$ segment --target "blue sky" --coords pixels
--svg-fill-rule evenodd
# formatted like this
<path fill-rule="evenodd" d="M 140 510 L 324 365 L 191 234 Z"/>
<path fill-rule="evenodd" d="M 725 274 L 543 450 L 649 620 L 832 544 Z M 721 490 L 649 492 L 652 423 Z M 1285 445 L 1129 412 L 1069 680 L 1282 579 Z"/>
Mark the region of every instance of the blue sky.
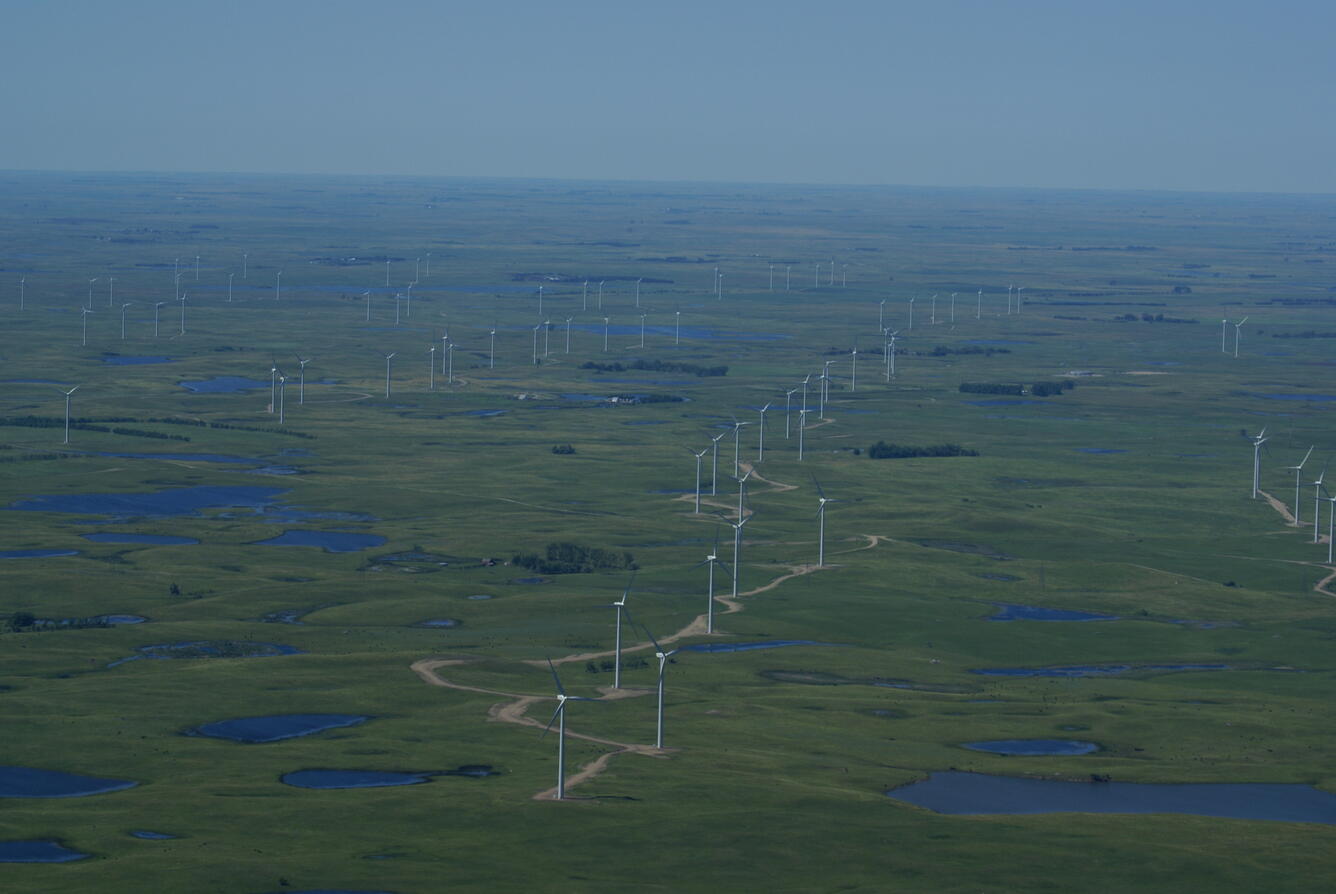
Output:
<path fill-rule="evenodd" d="M 1335 4 L 1311 2 L 982 2 L 963 0 L 928 2 L 601 2 L 415 2 L 131 0 L 0 0 L 0 169 L 269 172 L 1306 192 L 1336 193 Z"/>

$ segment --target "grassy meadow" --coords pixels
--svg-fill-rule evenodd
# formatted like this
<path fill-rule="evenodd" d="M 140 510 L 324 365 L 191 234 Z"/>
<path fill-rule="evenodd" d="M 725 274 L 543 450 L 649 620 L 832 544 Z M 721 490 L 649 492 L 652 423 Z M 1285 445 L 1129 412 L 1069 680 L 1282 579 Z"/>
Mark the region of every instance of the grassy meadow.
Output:
<path fill-rule="evenodd" d="M 136 781 L 136 788 L 75 799 L 0 798 L 0 841 L 53 838 L 89 857 L 69 863 L 0 865 L 0 885 L 8 892 L 539 891 L 1321 891 L 1336 870 L 1334 826 L 1161 814 L 940 815 L 883 794 L 941 769 L 1078 780 L 1302 783 L 1335 793 L 1332 647 L 1336 625 L 1326 543 L 1313 544 L 1313 481 L 1335 451 L 1336 209 L 1330 199 L 1270 196 L 309 177 L 6 174 L 0 182 L 0 551 L 51 550 L 77 554 L 0 560 L 0 763 Z M 554 686 L 542 660 L 613 649 L 613 609 L 630 571 L 547 574 L 509 563 L 558 541 L 634 555 L 633 616 L 664 640 L 705 612 L 707 554 L 733 564 L 733 421 L 750 479 L 739 578 L 741 608 L 673 644 L 799 640 L 825 644 L 728 653 L 679 652 L 667 668 L 666 751 L 617 754 L 560 802 L 534 796 L 555 784 L 556 740 L 532 726 L 488 719 L 507 694 L 542 696 L 525 715 L 546 725 Z M 623 684 L 640 696 L 570 705 L 567 730 L 616 743 L 653 744 L 655 659 L 631 630 Z M 262 487 L 263 511 L 222 499 L 188 514 L 21 511 L 31 498 Z M 359 725 L 260 745 L 181 734 L 213 720 L 285 713 L 366 714 Z M 281 784 L 282 774 L 307 768 L 434 772 L 471 765 L 497 771 L 398 787 L 315 791 Z M 1052 738 L 1097 742 L 1082 756 L 1004 756 L 963 749 L 967 741 Z M 1294 466 L 1311 446 L 1297 528 L 1251 489 L 1252 434 L 1266 427 L 1261 488 L 1293 510 Z M 377 535 L 385 542 L 352 552 L 260 544 L 291 530 Z M 1002 603 L 1115 614 L 1094 622 L 988 621 Z M 598 657 L 559 665 L 570 694 L 597 698 L 613 678 Z M 717 491 L 694 514 L 694 459 L 721 432 Z M 153 644 L 230 643 L 223 656 L 118 662 Z M 1117 675 L 1009 677 L 973 670 L 1129 664 Z M 979 455 L 870 459 L 873 443 L 961 446 Z M 961 393 L 961 383 L 1033 384 L 1073 381 L 1061 396 Z M 23 621 L 139 614 L 142 624 L 37 630 Z M 180 385 L 227 375 L 258 380 L 250 391 L 199 394 Z M 571 737 L 568 775 L 617 748 Z M 168 545 L 90 541 L 94 532 L 169 535 L 199 542 Z M 427 658 L 457 659 L 434 673 L 467 689 L 429 685 L 410 665 Z M 826 567 L 817 568 L 817 480 L 826 494 Z M 879 321 L 896 330 L 895 376 L 887 377 Z M 811 373 L 803 460 L 797 450 L 802 380 Z M 272 367 L 286 374 L 282 423 L 269 398 Z M 300 654 L 241 657 L 258 642 L 293 646 Z M 817 376 L 829 360 L 831 397 L 818 415 Z M 62 391 L 76 385 L 67 445 Z M 441 368 L 444 334 L 453 345 L 452 382 Z M 758 460 L 760 408 L 767 404 L 764 461 Z M 297 357 L 310 358 L 300 401 Z"/>

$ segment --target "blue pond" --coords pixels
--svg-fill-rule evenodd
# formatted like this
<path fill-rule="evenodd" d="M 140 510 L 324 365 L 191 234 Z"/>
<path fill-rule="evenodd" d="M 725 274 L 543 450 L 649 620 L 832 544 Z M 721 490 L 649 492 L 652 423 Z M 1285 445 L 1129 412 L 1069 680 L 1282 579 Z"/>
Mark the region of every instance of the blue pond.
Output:
<path fill-rule="evenodd" d="M 318 547 L 332 553 L 357 551 L 381 545 L 387 540 L 384 536 L 351 532 L 334 532 L 303 530 L 287 530 L 280 536 L 262 541 L 258 541 L 256 545 L 285 546 Z"/>
<path fill-rule="evenodd" d="M 476 594 L 465 597 L 469 600 L 478 601 L 489 600 L 495 598 L 490 594 Z"/>
<path fill-rule="evenodd" d="M 193 514 L 204 508 L 245 506 L 257 509 L 267 506 L 287 490 L 282 488 L 242 486 L 196 486 L 141 493 L 36 495 L 12 503 L 6 508 L 17 511 L 38 511 L 122 517 L 145 516 L 173 516 Z"/>
<path fill-rule="evenodd" d="M 73 550 L 43 549 L 24 549 L 17 550 L 0 551 L 0 559 L 17 559 L 63 557 L 77 555 L 79 551 Z"/>
<path fill-rule="evenodd" d="M 0 841 L 0 863 L 53 863 L 68 862 L 85 858 L 87 855 L 65 847 L 55 840 L 22 840 Z"/>
<path fill-rule="evenodd" d="M 298 787 L 318 789 L 338 789 L 380 787 L 411 785 L 429 781 L 429 775 L 421 773 L 356 770 L 330 770 L 312 769 L 292 772 L 283 775 L 280 779 L 285 784 Z"/>
<path fill-rule="evenodd" d="M 134 830 L 129 833 L 132 837 L 143 840 L 173 840 L 179 836 L 147 830 Z"/>
<path fill-rule="evenodd" d="M 66 384 L 55 380 L 37 379 L 7 379 L 2 382 L 6 384 L 38 384 L 61 385 Z"/>
<path fill-rule="evenodd" d="M 1099 750 L 1099 746 L 1094 743 L 1072 740 L 1036 739 L 1024 739 L 1020 740 L 999 740 L 964 743 L 963 747 L 972 750 L 1005 755 L 1031 756 L 1050 755 L 1083 755 Z"/>
<path fill-rule="evenodd" d="M 1001 610 L 987 619 L 991 621 L 1014 621 L 1018 620 L 1041 621 L 1069 621 L 1074 622 L 1108 620 L 1117 620 L 1117 616 L 1085 611 L 1056 609 L 1034 606 L 993 603 Z"/>
<path fill-rule="evenodd" d="M 1075 448 L 1076 452 L 1088 454 L 1101 455 L 1120 454 L 1128 452 L 1126 449 L 1090 447 L 1085 448 Z"/>
<path fill-rule="evenodd" d="M 233 376 L 218 376 L 207 380 L 195 381 L 185 381 L 178 383 L 183 387 L 194 393 L 233 393 L 270 388 L 272 383 L 259 380 Z"/>
<path fill-rule="evenodd" d="M 433 628 L 451 628 L 459 626 L 461 622 L 457 619 L 445 618 L 439 619 L 431 619 L 420 621 L 413 625 L 414 627 Z"/>
<path fill-rule="evenodd" d="M 1217 671 L 1229 669 L 1229 665 L 1221 664 L 1169 664 L 1165 665 L 1100 665 L 1033 668 L 991 668 L 971 669 L 971 673 L 988 676 L 1027 677 L 1078 677 L 1107 676 L 1125 673 L 1132 670 L 1165 672 L 1170 671 Z"/>
<path fill-rule="evenodd" d="M 167 363 L 172 362 L 172 358 L 165 356 L 139 356 L 109 355 L 102 358 L 102 362 L 113 365 L 146 365 Z"/>
<path fill-rule="evenodd" d="M 168 545 L 191 545 L 200 543 L 197 539 L 180 536 L 132 533 L 105 532 L 98 532 L 80 535 L 91 542 L 107 543 L 133 544 Z"/>
<path fill-rule="evenodd" d="M 106 667 L 111 668 L 136 660 L 145 659 L 155 660 L 272 657 L 301 654 L 300 650 L 290 645 L 253 641 L 195 641 L 137 646 L 137 654 L 111 662 Z"/>
<path fill-rule="evenodd" d="M 767 649 L 791 646 L 834 646 L 842 644 L 811 641 L 790 641 L 779 640 L 773 641 L 746 643 L 698 643 L 681 647 L 679 651 L 686 651 L 708 653 L 726 653 Z"/>
<path fill-rule="evenodd" d="M 287 714 L 242 718 L 205 724 L 187 731 L 188 735 L 222 738 L 244 743 L 265 743 L 309 735 L 327 730 L 352 726 L 365 722 L 370 716 L 346 714 Z"/>
<path fill-rule="evenodd" d="M 1035 814 L 1069 812 L 1129 814 L 1172 813 L 1228 818 L 1336 824 L 1336 795 L 1302 784 L 1158 784 L 1111 782 L 1077 782 L 1026 779 L 953 771 L 930 774 L 929 779 L 886 792 L 887 796 L 945 814 Z"/>
<path fill-rule="evenodd" d="M 1272 394 L 1254 393 L 1249 396 L 1269 400 L 1294 401 L 1323 402 L 1336 401 L 1336 395 L 1330 394 Z"/>
<path fill-rule="evenodd" d="M 463 412 L 455 415 L 460 415 L 480 417 L 493 417 L 503 415 L 508 411 L 497 409 L 476 409 Z"/>
<path fill-rule="evenodd" d="M 122 790 L 134 787 L 138 783 L 131 781 L 87 776 L 56 771 L 14 766 L 0 766 L 0 797 L 17 798 L 61 798 L 78 797 Z"/>
<path fill-rule="evenodd" d="M 100 616 L 100 620 L 112 625 L 133 625 L 147 622 L 148 618 L 139 615 L 125 614 L 109 614 Z"/>

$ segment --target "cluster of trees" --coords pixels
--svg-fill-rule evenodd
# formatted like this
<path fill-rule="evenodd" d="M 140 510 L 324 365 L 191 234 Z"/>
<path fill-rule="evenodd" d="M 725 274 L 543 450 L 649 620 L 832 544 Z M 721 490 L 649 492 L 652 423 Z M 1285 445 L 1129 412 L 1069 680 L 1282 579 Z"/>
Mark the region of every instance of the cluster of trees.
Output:
<path fill-rule="evenodd" d="M 1313 330 L 1306 330 L 1306 331 L 1295 333 L 1272 333 L 1272 338 L 1295 338 L 1306 339 L 1319 338 L 1323 339 L 1332 338 L 1336 338 L 1336 332 L 1321 332 Z"/>
<path fill-rule="evenodd" d="M 554 445 L 551 449 L 551 453 L 559 455 L 570 455 L 576 453 L 576 449 L 570 444 L 564 444 L 562 445 Z"/>
<path fill-rule="evenodd" d="M 13 612 L 8 621 L 7 625 L 10 631 L 18 633 L 46 630 L 61 629 L 107 628 L 112 626 L 105 618 L 93 617 L 86 617 L 62 619 L 58 621 L 39 619 L 29 612 L 23 611 Z"/>
<path fill-rule="evenodd" d="M 1011 353 L 1010 349 L 990 346 L 968 345 L 960 347 L 949 347 L 938 345 L 930 351 L 926 352 L 926 356 L 939 357 L 953 355 L 978 355 L 991 356 L 995 354 L 1004 354 Z"/>
<path fill-rule="evenodd" d="M 603 363 L 589 361 L 582 364 L 580 368 L 604 372 L 647 371 L 686 374 L 702 377 L 715 377 L 728 375 L 728 365 L 706 366 L 683 362 L 637 359 L 626 363 L 619 362 Z"/>
<path fill-rule="evenodd" d="M 233 430 L 253 432 L 279 434 L 306 439 L 315 439 L 316 435 L 273 427 L 251 426 L 182 418 L 165 418 L 151 417 L 146 420 L 136 420 L 132 419 L 124 421 L 145 421 L 151 423 L 198 427 L 223 430 Z"/>
<path fill-rule="evenodd" d="M 1020 384 L 986 383 L 961 383 L 958 388 L 961 393 L 984 394 L 994 394 L 1020 396 L 1024 393 L 1024 386 Z"/>
<path fill-rule="evenodd" d="M 892 458 L 942 457 L 979 456 L 978 452 L 958 445 L 949 443 L 921 446 L 889 444 L 883 441 L 879 441 L 867 449 L 868 456 L 873 459 Z"/>
<path fill-rule="evenodd" d="M 613 660 L 605 659 L 598 663 L 591 661 L 587 662 L 585 669 L 587 673 L 594 674 L 602 672 L 613 672 L 615 668 Z M 622 670 L 635 669 L 642 669 L 648 667 L 648 661 L 641 657 L 625 657 L 622 661 Z M 670 659 L 670 663 L 675 663 L 675 659 Z"/>
<path fill-rule="evenodd" d="M 560 574 L 589 573 L 599 570 L 635 570 L 639 567 L 634 560 L 633 554 L 627 551 L 615 551 L 583 546 L 566 542 L 548 543 L 544 556 L 529 554 L 516 554 L 512 559 L 512 564 L 529 569 L 539 574 Z"/>
<path fill-rule="evenodd" d="M 1148 313 L 1142 313 L 1139 318 L 1136 314 L 1128 313 L 1127 314 L 1115 315 L 1114 320 L 1121 321 L 1133 322 L 1139 319 L 1144 322 L 1167 323 L 1179 323 L 1194 324 L 1199 322 L 1194 319 L 1190 319 L 1167 317 L 1162 313 L 1152 315 Z"/>
<path fill-rule="evenodd" d="M 626 394 L 614 395 L 619 402 L 630 403 L 650 403 L 673 402 L 682 402 L 686 399 L 677 395 L 662 393 L 640 394 L 642 395 Z"/>

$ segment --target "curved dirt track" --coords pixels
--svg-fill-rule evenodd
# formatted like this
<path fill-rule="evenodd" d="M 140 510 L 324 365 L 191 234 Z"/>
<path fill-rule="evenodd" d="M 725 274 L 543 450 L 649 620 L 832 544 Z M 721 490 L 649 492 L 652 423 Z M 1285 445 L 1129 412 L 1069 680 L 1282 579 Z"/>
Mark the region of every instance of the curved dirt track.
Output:
<path fill-rule="evenodd" d="M 1317 582 L 1312 589 L 1316 592 L 1332 597 L 1336 597 L 1336 593 L 1327 588 L 1336 578 L 1336 566 L 1327 565 L 1323 563 L 1302 563 L 1306 564 L 1313 564 L 1329 569 L 1330 573 Z M 1265 498 L 1269 505 L 1274 509 L 1291 525 L 1295 524 L 1295 517 L 1286 504 L 1259 488 L 1258 493 Z M 1331 538 L 1325 534 L 1321 534 L 1319 529 L 1318 544 L 1329 543 Z"/>
<path fill-rule="evenodd" d="M 409 668 L 427 685 L 499 696 L 509 700 L 493 704 L 488 711 L 488 721 L 512 723 L 542 729 L 545 724 L 527 714 L 535 703 L 552 700 L 551 696 L 525 695 L 467 685 L 443 677 L 437 671 L 441 668 L 469 664 L 469 659 L 426 658 L 413 662 Z M 668 752 L 649 745 L 625 743 L 568 730 L 565 735 L 613 748 L 566 776 L 566 790 L 595 777 L 606 769 L 612 757 L 621 754 L 632 753 L 661 758 Z M 785 566 L 788 570 L 767 583 L 738 594 L 739 599 L 770 591 L 792 578 L 838 567 L 799 564 Z M 701 614 L 681 629 L 661 639 L 659 643 L 666 645 L 690 636 L 706 635 L 706 615 Z M 600 687 L 601 701 L 649 695 L 653 690 Z M 552 660 L 553 666 L 613 656 L 614 650 L 569 655 Z M 715 615 L 739 613 L 744 605 L 731 597 L 716 594 L 715 599 L 725 607 Z M 866 543 L 846 552 L 870 549 L 890 539 L 881 535 L 863 534 Z M 775 491 L 794 490 L 796 486 L 766 480 L 753 473 L 753 478 L 769 485 Z M 533 794 L 534 800 L 555 800 L 557 791 L 554 787 Z M 653 648 L 650 642 L 622 646 L 623 653 Z M 547 661 L 527 660 L 527 664 L 541 668 Z M 685 498 L 695 501 L 693 492 Z"/>

